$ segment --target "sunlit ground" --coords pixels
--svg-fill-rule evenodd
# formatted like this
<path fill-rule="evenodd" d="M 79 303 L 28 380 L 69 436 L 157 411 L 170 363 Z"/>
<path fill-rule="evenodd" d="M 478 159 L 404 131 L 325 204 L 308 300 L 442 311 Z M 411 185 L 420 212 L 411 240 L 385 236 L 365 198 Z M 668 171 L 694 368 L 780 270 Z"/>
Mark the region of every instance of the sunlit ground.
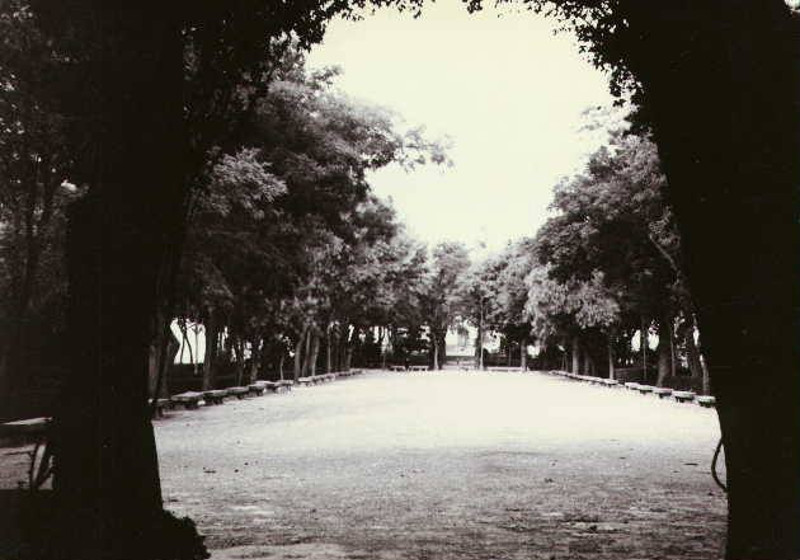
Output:
<path fill-rule="evenodd" d="M 715 412 L 692 404 L 678 404 L 624 391 L 591 386 L 541 374 L 452 372 L 415 374 L 375 372 L 327 384 L 193 411 L 179 411 L 156 423 L 164 492 L 168 508 L 195 518 L 215 558 L 473 558 L 477 559 L 528 558 L 717 558 L 723 547 L 725 501 L 708 471 L 718 432 Z"/>

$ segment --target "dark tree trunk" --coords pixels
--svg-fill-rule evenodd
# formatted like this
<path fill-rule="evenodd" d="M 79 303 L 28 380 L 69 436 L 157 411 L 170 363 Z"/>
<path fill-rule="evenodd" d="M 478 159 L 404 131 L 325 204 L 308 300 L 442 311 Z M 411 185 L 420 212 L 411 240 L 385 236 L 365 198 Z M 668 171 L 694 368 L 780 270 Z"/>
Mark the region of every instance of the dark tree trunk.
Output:
<path fill-rule="evenodd" d="M 53 438 L 56 465 L 55 492 L 60 515 L 60 552 L 67 558 L 147 558 L 154 544 L 151 534 L 163 515 L 155 444 L 146 401 L 148 385 L 148 351 L 164 268 L 175 265 L 173 247 L 182 228 L 184 195 L 182 97 L 183 54 L 178 25 L 173 25 L 169 9 L 155 19 L 147 6 L 126 11 L 123 18 L 111 7 L 91 4 L 103 56 L 98 58 L 99 130 L 100 159 L 96 161 L 91 194 L 75 204 L 70 211 L 67 249 L 69 292 L 67 322 L 70 351 L 70 371 L 56 415 Z"/>
<path fill-rule="evenodd" d="M 527 371 L 527 339 L 523 338 L 520 343 L 520 369 L 523 371 Z"/>
<path fill-rule="evenodd" d="M 309 375 L 313 376 L 316 375 L 317 362 L 319 357 L 320 341 L 320 337 L 318 332 L 315 330 L 311 332 L 311 347 L 309 363 Z"/>
<path fill-rule="evenodd" d="M 254 383 L 258 380 L 259 366 L 261 359 L 261 351 L 259 341 L 256 340 L 251 343 L 250 359 L 248 369 L 248 384 Z"/>
<path fill-rule="evenodd" d="M 634 72 L 643 83 L 684 246 L 691 291 L 697 304 L 699 324 L 717 403 L 725 451 L 729 503 L 727 559 L 800 558 L 800 460 L 800 414 L 798 410 L 800 347 L 797 341 L 800 312 L 798 188 L 800 173 L 800 89 L 798 85 L 798 23 L 781 0 L 758 2 L 707 0 L 681 3 L 624 2 L 631 28 L 630 58 Z"/>
<path fill-rule="evenodd" d="M 439 370 L 439 341 L 437 336 L 433 332 L 431 337 L 433 345 L 432 362 L 432 370 Z"/>
<path fill-rule="evenodd" d="M 303 348 L 305 344 L 306 336 L 308 327 L 304 327 L 295 345 L 293 376 L 295 382 L 304 375 L 302 372 L 303 362 L 302 360 Z"/>
<path fill-rule="evenodd" d="M 640 347 L 643 373 L 642 374 L 642 383 L 648 383 L 648 368 L 647 355 L 649 347 L 649 324 L 643 316 L 641 319 L 640 338 Z"/>
<path fill-rule="evenodd" d="M 313 334 L 313 328 L 307 328 L 306 333 L 303 350 L 302 373 L 303 376 L 307 376 L 311 374 L 311 341 Z"/>
<path fill-rule="evenodd" d="M 207 313 L 205 328 L 206 341 L 204 353 L 202 388 L 204 390 L 209 390 L 214 388 L 214 369 L 217 352 L 218 339 L 219 329 L 218 320 L 215 312 L 212 310 Z"/>
<path fill-rule="evenodd" d="M 332 362 L 333 358 L 332 353 L 332 330 L 330 326 L 326 330 L 326 373 L 330 373 L 334 371 Z"/>

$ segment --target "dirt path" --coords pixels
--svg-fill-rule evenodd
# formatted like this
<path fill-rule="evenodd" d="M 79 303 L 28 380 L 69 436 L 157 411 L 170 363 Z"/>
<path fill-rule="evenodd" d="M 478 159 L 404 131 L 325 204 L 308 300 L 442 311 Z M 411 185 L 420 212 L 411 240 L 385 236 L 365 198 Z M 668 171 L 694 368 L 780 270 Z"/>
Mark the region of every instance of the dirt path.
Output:
<path fill-rule="evenodd" d="M 718 432 L 714 411 L 617 390 L 584 385 L 540 374 L 447 372 L 443 373 L 375 373 L 310 388 L 193 411 L 179 412 L 156 424 L 164 492 L 169 509 L 195 518 L 215 558 L 328 559 L 618 559 L 719 558 L 723 547 L 725 502 L 707 470 Z"/>

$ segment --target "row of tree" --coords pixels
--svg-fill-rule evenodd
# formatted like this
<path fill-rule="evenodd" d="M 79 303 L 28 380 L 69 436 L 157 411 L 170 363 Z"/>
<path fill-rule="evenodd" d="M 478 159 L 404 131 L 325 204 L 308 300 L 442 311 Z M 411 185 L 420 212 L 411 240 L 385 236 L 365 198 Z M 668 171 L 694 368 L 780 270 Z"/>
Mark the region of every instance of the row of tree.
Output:
<path fill-rule="evenodd" d="M 639 339 L 641 365 L 646 373 L 650 333 L 658 335 L 658 344 L 653 358 L 659 386 L 676 373 L 678 356 L 684 358 L 691 373 L 708 392 L 708 384 L 698 346 L 698 332 L 690 296 L 680 262 L 680 238 L 664 194 L 666 184 L 653 143 L 645 136 L 613 131 L 610 142 L 592 155 L 583 172 L 556 185 L 553 206 L 554 215 L 542 226 L 534 238 L 511 243 L 504 252 L 487 260 L 471 276 L 474 303 L 471 319 L 480 329 L 491 328 L 524 345 L 534 338 L 544 350 L 560 347 L 562 356 L 571 355 L 569 366 L 573 371 L 614 376 L 615 365 L 633 365 L 631 341 L 636 334 Z"/>

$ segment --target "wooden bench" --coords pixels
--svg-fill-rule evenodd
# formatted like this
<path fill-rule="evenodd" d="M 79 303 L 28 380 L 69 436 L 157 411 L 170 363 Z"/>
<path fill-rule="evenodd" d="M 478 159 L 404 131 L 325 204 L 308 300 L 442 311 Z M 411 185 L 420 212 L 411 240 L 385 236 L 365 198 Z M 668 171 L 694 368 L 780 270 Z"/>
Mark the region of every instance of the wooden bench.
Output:
<path fill-rule="evenodd" d="M 398 372 L 405 371 L 406 371 L 406 367 L 401 365 L 390 365 L 389 367 L 390 371 Z"/>
<path fill-rule="evenodd" d="M 203 393 L 192 391 L 188 391 L 186 392 L 177 394 L 170 397 L 171 403 L 183 406 L 186 409 L 196 409 L 198 408 L 203 397 Z"/>
<path fill-rule="evenodd" d="M 411 365 L 413 366 L 409 366 L 409 371 L 429 371 L 429 366 L 425 365 Z"/>
<path fill-rule="evenodd" d="M 696 402 L 701 406 L 707 408 L 711 408 L 715 407 L 716 401 L 715 396 L 696 396 Z"/>
<path fill-rule="evenodd" d="M 638 390 L 638 388 L 640 384 L 635 382 L 627 382 L 623 384 L 625 388 L 631 390 Z"/>
<path fill-rule="evenodd" d="M 52 419 L 44 417 L 37 418 L 19 420 L 0 424 L 0 444 L 12 445 L 14 446 L 40 442 L 45 439 Z"/>
<path fill-rule="evenodd" d="M 309 377 L 301 377 L 297 379 L 297 384 L 300 386 L 306 387 L 312 384 L 313 384 L 313 380 Z"/>
<path fill-rule="evenodd" d="M 0 424 L 0 446 L 34 445 L 33 449 L 27 452 L 30 459 L 28 469 L 28 489 L 38 489 L 53 475 L 53 457 L 51 445 L 46 444 L 51 425 L 51 419 L 43 417 L 20 420 Z"/>
<path fill-rule="evenodd" d="M 689 402 L 694 400 L 696 395 L 693 391 L 673 391 L 672 395 L 674 399 L 678 402 Z"/>
<path fill-rule="evenodd" d="M 619 385 L 619 381 L 615 379 L 603 378 L 605 379 L 601 379 L 601 383 L 607 387 L 618 387 Z"/>
<path fill-rule="evenodd" d="M 637 389 L 641 394 L 646 395 L 653 394 L 654 388 L 654 387 L 648 385 L 644 385 L 640 384 L 637 388 Z"/>

